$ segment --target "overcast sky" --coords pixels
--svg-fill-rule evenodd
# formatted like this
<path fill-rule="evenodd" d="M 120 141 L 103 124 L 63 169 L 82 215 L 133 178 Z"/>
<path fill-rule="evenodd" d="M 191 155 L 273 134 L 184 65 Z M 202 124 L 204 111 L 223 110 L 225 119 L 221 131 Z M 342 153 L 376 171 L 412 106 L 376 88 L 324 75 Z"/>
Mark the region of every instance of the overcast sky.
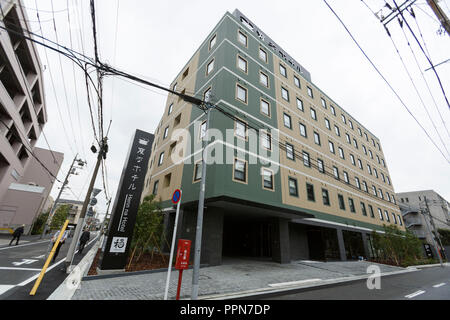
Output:
<path fill-rule="evenodd" d="M 170 84 L 226 12 L 233 12 L 236 7 L 311 73 L 313 83 L 380 139 L 395 192 L 401 192 L 432 189 L 450 201 L 450 166 L 369 63 L 323 1 L 190 1 L 96 0 L 100 59 L 120 69 L 166 86 Z M 95 157 L 89 149 L 94 140 L 88 108 L 83 74 L 77 69 L 74 74 L 70 60 L 62 57 L 62 74 L 57 53 L 48 52 L 48 62 L 43 49 L 39 48 L 41 60 L 46 67 L 44 75 L 48 120 L 44 131 L 53 150 L 65 153 L 65 159 L 58 177 L 62 180 L 77 150 L 88 162 L 88 167 L 70 180 L 70 186 L 80 200 L 84 199 L 89 177 L 95 162 Z M 136 128 L 153 133 L 164 111 L 167 95 L 154 89 L 148 90 L 118 78 L 106 78 L 104 85 L 105 124 L 113 120 L 109 138 L 110 151 L 107 160 L 109 194 L 115 194 L 130 141 Z M 380 22 L 360 0 L 328 0 L 371 59 L 375 63 L 444 154 L 450 159 L 404 69 L 392 43 Z M 434 96 L 435 106 L 398 23 L 394 21 L 389 24 L 389 29 L 442 139 L 450 152 L 450 138 L 438 111 L 450 129 L 449 111 L 433 71 L 423 71 L 430 67 L 408 30 L 404 29 Z M 63 45 L 70 46 L 69 29 L 72 33 L 73 48 L 81 52 L 79 25 L 83 35 L 86 54 L 92 56 L 93 44 L 88 0 L 53 0 L 59 40 Z M 436 64 L 450 58 L 450 36 L 437 34 L 440 25 L 424 0 L 419 0 L 414 7 L 418 23 L 432 60 Z M 37 0 L 44 36 L 56 41 L 51 12 L 51 0 Z M 435 68 L 450 99 L 450 61 Z M 39 32 L 36 14 L 36 0 L 24 0 L 33 31 Z M 56 93 L 69 141 L 65 138 L 50 78 L 50 71 L 55 81 Z M 364 0 L 375 12 L 379 11 L 385 3 L 380 0 Z M 99 197 L 98 210 L 103 213 L 106 208 L 103 192 Z M 442 0 L 442 6 L 450 17 L 450 0 Z M 422 42 L 416 23 L 410 18 L 410 24 Z M 64 82 L 70 106 L 70 116 L 66 105 Z M 95 187 L 103 189 L 100 174 Z M 71 22 L 70 29 L 66 10 L 68 3 Z M 37 146 L 47 147 L 42 136 Z M 82 12 L 82 22 L 75 24 L 79 19 L 77 12 Z M 75 198 L 71 193 L 66 192 L 64 198 Z M 56 198 L 58 183 L 51 193 Z M 78 92 L 79 122 L 76 92 Z"/>

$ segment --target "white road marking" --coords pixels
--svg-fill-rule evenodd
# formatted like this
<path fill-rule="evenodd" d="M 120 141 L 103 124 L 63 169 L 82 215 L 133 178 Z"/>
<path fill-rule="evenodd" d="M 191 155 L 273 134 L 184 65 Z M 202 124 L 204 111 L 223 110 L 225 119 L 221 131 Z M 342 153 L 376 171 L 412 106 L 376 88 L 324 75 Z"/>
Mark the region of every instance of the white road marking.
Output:
<path fill-rule="evenodd" d="M 308 280 L 293 281 L 289 282 L 277 283 L 273 284 L 269 284 L 268 286 L 273 287 L 290 286 L 302 284 L 306 283 L 311 282 L 321 281 L 321 279 L 306 279 Z"/>
<path fill-rule="evenodd" d="M 31 264 L 38 261 L 39 260 L 29 259 L 22 259 L 22 261 L 20 262 L 13 262 L 12 264 L 16 266 L 20 266 L 26 264 Z"/>
<path fill-rule="evenodd" d="M 0 267 L 0 270 L 12 270 L 29 271 L 39 271 L 42 269 L 32 268 L 23 268 L 7 267 Z"/>
<path fill-rule="evenodd" d="M 0 295 L 1 295 L 12 288 L 16 286 L 14 285 L 0 285 Z"/>
<path fill-rule="evenodd" d="M 413 293 L 406 296 L 405 297 L 409 299 L 410 299 L 417 296 L 422 294 L 426 292 L 422 290 L 418 290 L 420 291 L 417 291 Z"/>
<path fill-rule="evenodd" d="M 433 286 L 434 288 L 438 288 L 445 285 L 447 283 L 441 283 Z"/>
<path fill-rule="evenodd" d="M 39 255 L 41 256 L 33 257 L 33 259 L 40 259 L 45 257 L 47 255 Z"/>
<path fill-rule="evenodd" d="M 43 241 L 35 242 L 27 244 L 21 245 L 19 245 L 15 246 L 15 245 L 2 248 L 0 248 L 0 252 L 2 250 L 13 249 L 17 248 L 22 247 L 33 245 L 46 242 L 48 242 L 51 240 L 45 240 Z"/>

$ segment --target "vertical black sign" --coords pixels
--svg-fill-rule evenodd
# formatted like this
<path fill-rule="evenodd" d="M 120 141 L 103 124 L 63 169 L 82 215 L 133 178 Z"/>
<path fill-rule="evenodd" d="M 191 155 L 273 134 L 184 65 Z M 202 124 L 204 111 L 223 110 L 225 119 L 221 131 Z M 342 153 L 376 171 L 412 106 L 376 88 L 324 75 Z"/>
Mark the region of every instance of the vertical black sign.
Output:
<path fill-rule="evenodd" d="M 142 191 L 150 157 L 152 144 L 154 139 L 154 135 L 140 130 L 136 130 L 121 177 L 112 211 L 105 249 L 102 256 L 100 266 L 100 270 L 113 270 L 124 269 L 132 239 L 133 232 Z"/>

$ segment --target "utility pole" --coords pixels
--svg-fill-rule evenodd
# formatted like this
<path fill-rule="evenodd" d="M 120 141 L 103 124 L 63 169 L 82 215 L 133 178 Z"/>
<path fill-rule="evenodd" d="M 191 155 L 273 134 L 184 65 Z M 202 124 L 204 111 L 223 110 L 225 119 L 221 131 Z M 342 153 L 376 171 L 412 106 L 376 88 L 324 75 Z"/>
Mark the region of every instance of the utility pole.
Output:
<path fill-rule="evenodd" d="M 440 238 L 435 226 L 433 218 L 431 214 L 426 196 L 424 196 L 426 206 L 428 215 L 430 219 L 432 227 L 433 227 L 434 234 L 435 234 L 439 242 L 440 248 L 438 251 L 438 254 L 441 266 L 442 268 L 443 264 L 441 254 L 441 252 L 443 248 Z M 432 232 L 433 241 L 435 241 L 433 233 Z M 437 245 L 436 243 L 436 248 L 438 249 Z"/>
<path fill-rule="evenodd" d="M 70 265 L 73 259 L 75 251 L 81 232 L 82 227 L 83 227 L 87 209 L 90 201 L 90 196 L 94 187 L 95 182 L 102 159 L 105 159 L 107 154 L 108 150 L 107 138 L 105 137 L 101 142 L 100 149 L 98 152 L 97 162 L 91 180 L 83 205 L 82 209 L 72 241 L 69 248 L 65 263 L 66 272 L 70 272 Z M 96 150 L 94 146 L 91 150 L 95 153 Z"/>
<path fill-rule="evenodd" d="M 74 168 L 75 162 L 79 162 L 78 163 L 81 167 L 85 162 L 79 159 L 77 159 L 78 155 L 78 153 L 74 158 L 72 163 L 68 171 L 64 181 L 57 197 L 53 204 L 46 222 L 45 223 L 43 231 L 40 237 L 40 239 L 42 239 L 46 233 L 53 217 L 57 204 L 59 201 L 60 197 L 63 192 L 65 187 L 68 183 L 68 179 L 73 172 L 72 172 Z"/>
<path fill-rule="evenodd" d="M 427 2 L 429 6 L 432 10 L 441 24 L 441 25 L 445 30 L 446 31 L 448 36 L 450 36 L 450 21 L 443 10 L 440 7 L 436 0 L 427 0 Z"/>
<path fill-rule="evenodd" d="M 193 272 L 192 285 L 191 300 L 197 300 L 198 296 L 198 290 L 199 286 L 198 282 L 199 278 L 200 258 L 201 254 L 202 230 L 203 224 L 204 202 L 205 197 L 206 175 L 207 163 L 206 159 L 207 153 L 207 146 L 204 146 L 204 140 L 202 142 L 203 146 L 202 157 L 202 174 L 200 186 L 200 190 L 199 197 L 197 218 L 196 237 L 195 242 L 194 261 Z M 210 122 L 211 112 L 213 109 L 212 105 L 207 103 L 206 108 L 207 115 L 206 128 L 206 133 L 204 139 L 209 140 L 208 135 L 208 131 L 210 126 Z"/>

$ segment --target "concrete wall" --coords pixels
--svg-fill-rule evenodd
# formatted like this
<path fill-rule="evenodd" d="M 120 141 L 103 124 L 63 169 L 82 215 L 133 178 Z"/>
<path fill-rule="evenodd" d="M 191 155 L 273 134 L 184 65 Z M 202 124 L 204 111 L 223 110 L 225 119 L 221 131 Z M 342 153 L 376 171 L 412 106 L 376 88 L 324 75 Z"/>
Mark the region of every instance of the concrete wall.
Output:
<path fill-rule="evenodd" d="M 298 224 L 294 224 L 290 223 L 289 226 L 290 250 L 291 260 L 305 260 L 309 259 L 308 236 L 307 238 L 306 226 Z"/>

